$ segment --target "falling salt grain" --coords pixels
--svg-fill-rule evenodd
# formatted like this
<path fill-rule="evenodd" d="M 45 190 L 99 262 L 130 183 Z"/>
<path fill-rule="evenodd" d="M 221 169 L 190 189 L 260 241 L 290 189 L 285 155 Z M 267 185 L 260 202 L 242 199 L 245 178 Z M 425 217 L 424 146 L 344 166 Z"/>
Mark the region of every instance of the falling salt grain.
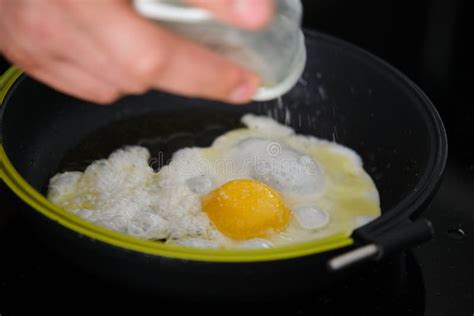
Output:
<path fill-rule="evenodd" d="M 318 86 L 318 91 L 320 95 L 323 100 L 327 99 L 327 95 L 325 90 L 323 86 Z"/>
<path fill-rule="evenodd" d="M 291 122 L 291 113 L 289 109 L 287 107 L 285 110 L 285 125 L 289 125 Z"/>
<path fill-rule="evenodd" d="M 284 107 L 284 105 L 282 97 L 278 97 L 277 100 L 278 109 L 282 110 Z"/>
<path fill-rule="evenodd" d="M 307 81 L 301 77 L 298 82 L 302 85 L 305 86 L 307 86 Z"/>

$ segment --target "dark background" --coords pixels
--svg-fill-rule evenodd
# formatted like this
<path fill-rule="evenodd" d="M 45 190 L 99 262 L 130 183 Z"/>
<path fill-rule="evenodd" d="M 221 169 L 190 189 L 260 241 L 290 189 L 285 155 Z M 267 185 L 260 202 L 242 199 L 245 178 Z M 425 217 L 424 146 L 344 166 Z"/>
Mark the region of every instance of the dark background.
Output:
<path fill-rule="evenodd" d="M 450 154 L 446 174 L 439 193 L 425 214 L 434 224 L 436 235 L 433 241 L 414 250 L 410 255 L 414 258 L 416 267 L 421 271 L 424 307 L 407 307 L 403 315 L 474 315 L 474 154 L 471 137 L 474 126 L 474 111 L 471 100 L 471 74 L 474 70 L 472 58 L 474 52 L 471 47 L 473 23 L 471 17 L 473 13 L 473 2 L 458 0 L 420 0 L 416 1 L 368 0 L 303 0 L 305 8 L 304 25 L 336 36 L 356 44 L 379 56 L 404 72 L 422 88 L 434 102 L 446 125 L 450 146 Z M 14 211 L 19 205 L 0 182 L 0 246 L 4 255 L 0 257 L 3 265 L 14 271 L 0 271 L 0 287 L 7 291 L 17 291 L 18 295 L 32 293 L 27 288 L 40 289 L 39 285 L 30 282 L 43 282 L 48 279 L 31 275 L 52 272 L 41 262 L 35 262 L 35 255 L 25 255 L 9 241 L 12 234 L 26 235 L 19 231 L 14 231 L 5 216 L 7 210 L 4 201 L 8 201 L 8 211 Z M 29 237 L 14 236 L 22 242 L 27 243 Z M 386 306 L 387 310 L 383 314 L 388 315 L 393 306 Z M 64 290 L 69 291 L 65 282 L 53 286 L 66 286 Z M 0 60 L 2 72 L 7 63 Z M 3 316 L 1 308 L 2 297 L 0 295 L 0 314 Z M 6 255 L 18 256 L 18 261 Z M 361 303 L 370 305 L 370 301 Z M 313 314 L 319 314 L 317 308 Z M 34 262 L 30 267 L 28 261 Z"/>

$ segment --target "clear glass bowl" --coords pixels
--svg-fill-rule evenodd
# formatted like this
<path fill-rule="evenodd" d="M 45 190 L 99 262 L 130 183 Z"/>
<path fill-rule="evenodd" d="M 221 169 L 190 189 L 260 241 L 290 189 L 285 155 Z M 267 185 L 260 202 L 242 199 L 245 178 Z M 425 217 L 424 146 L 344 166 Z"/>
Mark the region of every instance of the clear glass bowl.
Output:
<path fill-rule="evenodd" d="M 200 43 L 221 54 L 232 61 L 260 75 L 262 82 L 262 86 L 253 99 L 259 101 L 274 99 L 288 92 L 297 82 L 303 72 L 306 62 L 306 52 L 304 36 L 301 30 L 302 6 L 300 0 L 276 0 L 277 8 L 276 13 L 271 23 L 263 29 L 258 31 L 243 30 L 217 21 L 209 11 L 188 6 L 177 0 L 135 0 L 134 5 L 138 12 L 144 16 L 156 20 L 165 27 L 187 38 Z"/>

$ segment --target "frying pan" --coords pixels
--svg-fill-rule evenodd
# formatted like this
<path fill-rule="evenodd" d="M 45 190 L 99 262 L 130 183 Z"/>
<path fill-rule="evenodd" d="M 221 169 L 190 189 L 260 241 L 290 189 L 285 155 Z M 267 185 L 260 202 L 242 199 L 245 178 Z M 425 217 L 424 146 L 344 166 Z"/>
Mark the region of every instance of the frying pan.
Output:
<path fill-rule="evenodd" d="M 317 32 L 306 32 L 308 63 L 302 79 L 281 101 L 258 103 L 240 107 L 203 100 L 185 98 L 154 91 L 143 95 L 126 97 L 107 107 L 100 107 L 59 93 L 28 77 L 13 67 L 1 78 L 0 174 L 4 182 L 28 205 L 26 215 L 32 220 L 39 235 L 49 244 L 78 264 L 98 274 L 137 288 L 173 295 L 196 297 L 251 298 L 277 295 L 324 288 L 389 255 L 428 240 L 432 233 L 431 224 L 419 217 L 435 193 L 443 172 L 447 157 L 447 138 L 441 119 L 430 101 L 416 85 L 385 62 L 350 44 Z M 198 250 L 133 238 L 92 224 L 49 203 L 44 196 L 49 179 L 58 172 L 82 169 L 94 160 L 106 157 L 114 150 L 124 145 L 139 144 L 149 147 L 153 158 L 164 152 L 165 160 L 180 148 L 191 146 L 208 146 L 216 136 L 240 126 L 239 118 L 249 112 L 268 115 L 295 128 L 298 133 L 312 135 L 335 141 L 355 149 L 363 157 L 365 169 L 374 180 L 380 192 L 382 217 L 354 231 L 333 236 L 327 239 L 274 249 L 256 250 Z"/>

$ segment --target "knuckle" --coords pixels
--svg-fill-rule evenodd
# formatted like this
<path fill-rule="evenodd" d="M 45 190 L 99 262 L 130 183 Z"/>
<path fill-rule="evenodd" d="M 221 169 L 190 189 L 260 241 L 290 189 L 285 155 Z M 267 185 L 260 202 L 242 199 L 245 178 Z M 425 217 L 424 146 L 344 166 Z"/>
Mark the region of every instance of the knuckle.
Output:
<path fill-rule="evenodd" d="M 164 71 L 166 67 L 166 63 L 163 54 L 157 53 L 147 53 L 139 57 L 135 62 L 133 66 L 134 71 L 136 76 L 142 82 L 146 84 L 151 80 L 157 80 L 161 76 Z"/>

